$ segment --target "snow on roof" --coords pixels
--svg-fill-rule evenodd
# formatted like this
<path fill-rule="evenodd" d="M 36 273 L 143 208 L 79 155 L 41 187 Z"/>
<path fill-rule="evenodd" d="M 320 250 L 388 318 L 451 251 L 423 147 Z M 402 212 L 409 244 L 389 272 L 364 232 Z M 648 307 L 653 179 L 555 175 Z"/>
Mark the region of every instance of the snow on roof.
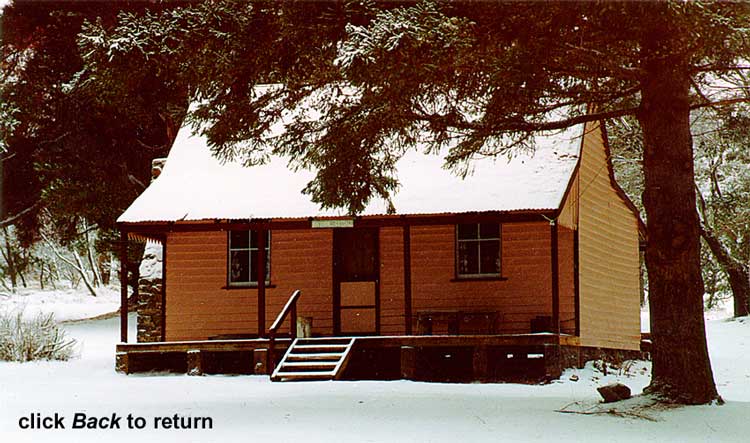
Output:
<path fill-rule="evenodd" d="M 132 204 L 119 218 L 118 222 L 158 222 L 227 219 L 325 217 L 347 215 L 345 210 L 323 210 L 301 191 L 316 174 L 308 170 L 291 171 L 285 158 L 274 157 L 267 164 L 247 168 L 236 162 L 223 163 L 212 155 L 203 136 L 192 134 L 189 128 L 182 128 L 170 152 L 163 172 Z M 511 161 L 504 157 L 472 160 L 473 173 L 463 179 L 443 168 L 443 156 L 410 151 L 397 163 L 398 179 L 401 185 L 392 198 L 397 214 L 433 214 L 496 211 L 552 210 L 559 207 L 580 154 L 583 126 L 578 126 L 551 135 L 537 136 L 535 152 L 514 155 Z M 382 215 L 387 213 L 387 203 L 380 198 L 369 203 L 362 215 Z"/>

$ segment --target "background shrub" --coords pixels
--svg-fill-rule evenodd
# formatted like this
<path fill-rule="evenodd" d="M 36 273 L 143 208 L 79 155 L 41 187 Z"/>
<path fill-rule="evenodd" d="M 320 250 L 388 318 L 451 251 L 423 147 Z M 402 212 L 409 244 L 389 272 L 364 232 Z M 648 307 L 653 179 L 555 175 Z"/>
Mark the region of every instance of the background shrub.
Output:
<path fill-rule="evenodd" d="M 0 312 L 0 361 L 11 361 L 24 362 L 36 360 L 68 360 L 73 356 L 75 340 L 66 338 L 64 329 L 54 320 L 54 315 L 41 313 L 30 319 L 24 319 L 21 312 Z"/>

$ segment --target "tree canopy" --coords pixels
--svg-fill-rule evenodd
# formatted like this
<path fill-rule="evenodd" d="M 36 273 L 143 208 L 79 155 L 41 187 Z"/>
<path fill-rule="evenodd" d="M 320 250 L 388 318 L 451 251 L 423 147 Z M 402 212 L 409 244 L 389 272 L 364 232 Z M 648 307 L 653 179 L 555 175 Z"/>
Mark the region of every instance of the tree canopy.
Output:
<path fill-rule="evenodd" d="M 124 14 L 115 29 L 96 23 L 87 28 L 81 44 L 88 68 L 81 77 L 83 84 L 97 83 L 112 91 L 119 87 L 124 66 L 143 65 L 166 71 L 190 84 L 197 107 L 192 117 L 207 124 L 204 128 L 218 155 L 243 158 L 252 165 L 270 152 L 290 155 L 302 165 L 316 167 L 320 172 L 307 190 L 324 206 L 344 206 L 357 213 L 372 196 L 385 197 L 395 189 L 394 157 L 423 140 L 451 147 L 448 165 L 461 167 L 471 156 L 510 153 L 514 147 L 531 148 L 535 131 L 563 128 L 573 123 L 636 113 L 645 68 L 642 52 L 643 30 L 650 26 L 665 34 L 682 36 L 678 53 L 689 54 L 690 70 L 696 81 L 704 80 L 704 71 L 725 69 L 736 55 L 741 39 L 729 46 L 734 24 L 725 22 L 719 6 L 699 8 L 676 4 L 665 7 L 600 3 L 565 5 L 458 3 L 379 4 L 299 2 L 272 5 L 262 2 L 213 2 L 162 14 Z M 314 109 L 326 118 L 299 118 L 287 123 L 287 132 L 271 141 L 262 135 L 284 115 L 299 107 Z M 351 162 L 327 152 L 341 151 L 361 161 Z M 663 27 L 663 20 L 679 13 L 682 19 Z M 700 94 L 693 96 L 691 107 L 706 105 Z M 257 84 L 279 83 L 279 88 L 258 89 Z M 711 29 L 710 33 L 688 32 L 697 29 Z M 598 110 L 587 116 L 587 106 Z"/>
<path fill-rule="evenodd" d="M 166 93 L 167 84 L 153 72 L 142 73 L 137 84 L 123 84 L 118 92 L 129 97 L 128 107 L 83 89 L 70 90 L 69 84 L 84 65 L 78 49 L 77 36 L 87 19 L 103 24 L 115 22 L 120 7 L 129 10 L 143 10 L 146 4 L 141 2 L 110 4 L 99 2 L 38 2 L 16 1 L 4 9 L 2 17 L 2 67 L 0 77 L 0 141 L 4 180 L 4 203 L 7 222 L 14 222 L 25 245 L 38 239 L 39 223 L 56 226 L 62 241 L 72 241 L 80 231 L 80 222 L 84 220 L 105 230 L 113 230 L 115 219 L 148 184 L 151 158 L 166 155 L 171 141 L 166 129 L 173 118 L 169 111 L 176 94 Z M 186 91 L 181 102 L 186 103 Z"/>

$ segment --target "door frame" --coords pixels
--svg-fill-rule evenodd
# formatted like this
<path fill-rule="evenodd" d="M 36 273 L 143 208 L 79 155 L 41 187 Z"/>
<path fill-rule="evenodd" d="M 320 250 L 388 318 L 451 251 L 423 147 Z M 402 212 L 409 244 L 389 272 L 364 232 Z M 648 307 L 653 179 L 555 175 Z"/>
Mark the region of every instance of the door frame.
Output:
<path fill-rule="evenodd" d="M 332 238 L 332 298 L 333 336 L 340 336 L 343 334 L 341 330 L 341 298 L 340 283 L 342 283 L 342 276 L 336 265 L 337 259 L 339 256 L 337 234 L 344 231 L 369 231 L 374 233 L 375 245 L 374 249 L 375 277 L 375 328 L 374 332 L 368 333 L 357 333 L 357 335 L 380 335 L 381 327 L 380 273 L 380 229 L 376 227 L 374 228 L 334 228 Z"/>

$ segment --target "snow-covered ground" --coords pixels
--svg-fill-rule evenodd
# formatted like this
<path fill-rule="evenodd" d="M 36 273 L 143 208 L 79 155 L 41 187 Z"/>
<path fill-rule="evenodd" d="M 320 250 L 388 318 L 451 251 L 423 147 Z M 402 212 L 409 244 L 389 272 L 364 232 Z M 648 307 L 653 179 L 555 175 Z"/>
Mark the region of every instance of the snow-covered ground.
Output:
<path fill-rule="evenodd" d="M 116 311 L 120 305 L 120 295 L 119 288 L 109 287 L 96 288 L 97 296 L 93 296 L 83 289 L 65 289 L 41 291 L 37 289 L 21 288 L 14 294 L 6 292 L 0 292 L 0 312 L 7 311 L 17 312 L 22 311 L 25 318 L 30 318 L 40 313 L 53 313 L 58 321 L 63 321 L 89 318 Z"/>
<path fill-rule="evenodd" d="M 648 383 L 648 363 L 636 362 L 624 370 L 605 376 L 590 364 L 583 370 L 568 370 L 559 381 L 544 386 L 509 384 L 435 384 L 404 381 L 386 382 L 341 382 L 269 383 L 267 376 L 244 376 L 122 375 L 114 372 L 114 346 L 119 334 L 117 318 L 66 324 L 69 335 L 80 340 L 80 358 L 67 362 L 0 363 L 0 442 L 232 442 L 236 441 L 309 442 L 349 441 L 354 442 L 521 442 L 525 441 L 602 442 L 747 442 L 746 424 L 750 413 L 750 318 L 733 321 L 722 319 L 708 321 L 708 337 L 716 380 L 727 405 L 658 410 L 630 408 L 628 416 L 565 414 L 556 410 L 601 411 L 595 387 L 617 379 L 637 393 Z M 92 416 L 131 415 L 147 419 L 143 430 L 129 429 L 124 417 L 118 430 L 69 429 L 76 412 Z M 212 418 L 212 430 L 154 429 L 154 418 L 175 415 Z M 64 416 L 65 430 L 20 430 L 19 419 L 35 413 Z"/>

